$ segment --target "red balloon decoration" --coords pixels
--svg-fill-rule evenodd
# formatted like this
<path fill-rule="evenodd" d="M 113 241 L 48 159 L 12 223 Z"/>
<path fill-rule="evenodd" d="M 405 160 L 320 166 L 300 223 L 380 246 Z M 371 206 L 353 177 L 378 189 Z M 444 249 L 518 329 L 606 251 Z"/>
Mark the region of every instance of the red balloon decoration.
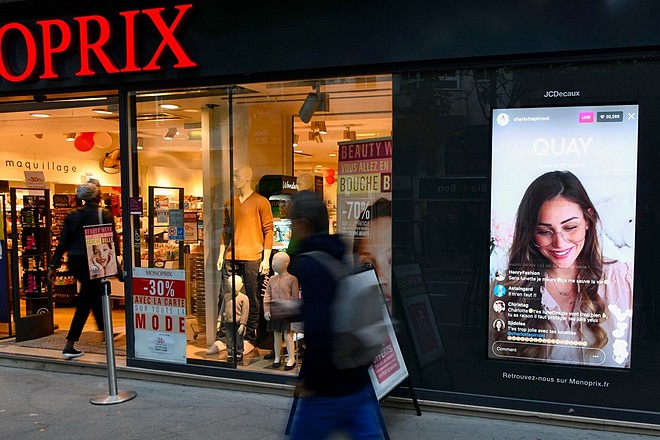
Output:
<path fill-rule="evenodd" d="M 86 152 L 91 150 L 94 146 L 95 143 L 93 138 L 94 134 L 93 132 L 85 132 L 78 135 L 74 141 L 74 145 L 76 149 L 82 152 Z"/>
<path fill-rule="evenodd" d="M 327 176 L 333 177 L 335 174 L 335 170 L 330 168 L 328 168 L 326 172 L 327 174 Z"/>
<path fill-rule="evenodd" d="M 329 174 L 326 178 L 326 182 L 328 185 L 332 185 L 335 181 L 335 177 L 330 175 Z"/>

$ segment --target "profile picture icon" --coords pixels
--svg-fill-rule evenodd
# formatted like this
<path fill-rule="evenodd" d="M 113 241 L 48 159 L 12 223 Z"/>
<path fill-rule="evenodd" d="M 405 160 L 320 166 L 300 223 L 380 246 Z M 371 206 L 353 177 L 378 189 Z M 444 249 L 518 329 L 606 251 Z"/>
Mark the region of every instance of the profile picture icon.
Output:
<path fill-rule="evenodd" d="M 497 313 L 501 313 L 505 311 L 506 310 L 506 306 L 504 302 L 500 300 L 496 301 L 495 301 L 493 305 L 493 310 Z"/>
<path fill-rule="evenodd" d="M 499 298 L 504 297 L 506 294 L 506 287 L 500 284 L 498 284 L 494 287 L 493 291 L 494 295 Z"/>
<path fill-rule="evenodd" d="M 510 118 L 508 114 L 506 113 L 501 113 L 496 117 L 497 124 L 503 127 L 508 125 L 509 124 Z"/>
<path fill-rule="evenodd" d="M 497 272 L 496 270 L 495 279 L 498 281 L 503 281 L 505 278 L 504 272 L 502 270 L 498 270 Z"/>
<path fill-rule="evenodd" d="M 497 331 L 499 332 L 504 330 L 506 327 L 506 326 L 505 322 L 501 319 L 498 319 L 493 322 L 493 328 Z"/>

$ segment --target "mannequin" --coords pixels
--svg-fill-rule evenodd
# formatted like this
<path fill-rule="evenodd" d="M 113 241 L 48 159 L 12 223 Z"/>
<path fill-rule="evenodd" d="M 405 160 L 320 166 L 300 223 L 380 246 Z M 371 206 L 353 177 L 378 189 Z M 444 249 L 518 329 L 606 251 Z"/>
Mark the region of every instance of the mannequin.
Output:
<path fill-rule="evenodd" d="M 218 327 L 223 323 L 225 324 L 227 342 L 226 347 L 228 356 L 227 362 L 240 362 L 243 360 L 244 346 L 243 338 L 246 333 L 246 325 L 249 314 L 249 301 L 246 295 L 241 292 L 243 285 L 242 278 L 236 274 L 229 278 L 230 291 L 224 296 L 218 316 Z M 236 352 L 234 352 L 234 336 L 236 339 Z M 234 318 L 234 302 L 235 304 L 235 321 Z"/>
<path fill-rule="evenodd" d="M 226 201 L 224 205 L 224 218 L 222 236 L 217 264 L 217 269 L 222 272 L 223 287 L 219 298 L 222 299 L 222 291 L 226 292 L 226 284 L 232 271 L 232 255 L 235 260 L 235 272 L 243 277 L 246 295 L 249 301 L 249 314 L 245 337 L 245 355 L 253 350 L 260 316 L 260 303 L 258 293 L 257 279 L 259 274 L 267 274 L 270 268 L 269 262 L 273 244 L 273 219 L 269 201 L 264 197 L 254 192 L 251 186 L 251 182 L 253 174 L 251 168 L 244 166 L 234 170 L 233 181 L 236 194 L 234 198 L 234 226 L 231 222 L 230 202 Z M 232 233 L 235 249 L 231 248 Z"/>
<path fill-rule="evenodd" d="M 288 359 L 283 369 L 289 371 L 294 368 L 296 363 L 293 337 L 293 333 L 288 322 L 272 319 L 270 311 L 270 303 L 275 300 L 280 301 L 290 301 L 298 298 L 299 286 L 297 278 L 286 271 L 290 262 L 290 257 L 284 252 L 279 252 L 273 256 L 272 265 L 275 275 L 270 277 L 266 290 L 264 298 L 264 316 L 268 323 L 269 329 L 272 329 L 274 333 L 274 360 L 272 366 L 274 368 L 279 368 L 282 345 L 282 336 L 284 335 L 288 355 Z"/>
<path fill-rule="evenodd" d="M 303 173 L 297 177 L 297 190 L 302 191 L 307 190 L 314 191 L 314 176 L 308 173 Z"/>

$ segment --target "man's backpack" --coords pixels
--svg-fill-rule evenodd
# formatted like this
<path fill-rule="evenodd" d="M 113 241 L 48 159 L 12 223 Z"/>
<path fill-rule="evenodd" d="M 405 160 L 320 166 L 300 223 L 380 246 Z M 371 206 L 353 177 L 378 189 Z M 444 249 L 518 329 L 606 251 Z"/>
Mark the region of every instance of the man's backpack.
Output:
<path fill-rule="evenodd" d="M 333 345 L 332 360 L 337 369 L 346 369 L 369 365 L 380 352 L 386 339 L 387 331 L 383 315 L 383 299 L 377 279 L 371 271 L 354 273 L 346 266 L 326 252 L 318 251 L 304 253 L 320 262 L 337 282 L 334 298 L 331 307 L 331 326 L 333 334 Z"/>

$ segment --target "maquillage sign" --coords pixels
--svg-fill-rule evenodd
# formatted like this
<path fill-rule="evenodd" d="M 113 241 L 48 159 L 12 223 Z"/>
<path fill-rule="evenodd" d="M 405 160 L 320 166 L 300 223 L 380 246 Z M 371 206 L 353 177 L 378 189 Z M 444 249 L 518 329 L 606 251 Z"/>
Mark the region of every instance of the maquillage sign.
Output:
<path fill-rule="evenodd" d="M 118 12 L 118 17 L 107 17 L 100 15 L 89 15 L 73 17 L 69 20 L 57 18 L 27 22 L 0 23 L 0 85 L 3 80 L 14 83 L 50 79 L 58 79 L 64 76 L 58 70 L 58 65 L 74 65 L 79 67 L 74 76 L 85 77 L 106 74 L 134 73 L 144 71 L 157 71 L 163 69 L 162 58 L 167 51 L 177 59 L 172 67 L 176 69 L 196 67 L 197 63 L 191 59 L 180 40 L 179 29 L 186 16 L 190 15 L 193 4 L 184 4 L 176 6 Z M 151 27 L 161 41 L 152 54 L 138 54 L 140 35 L 137 30 Z M 120 49 L 123 54 L 121 58 L 112 54 L 115 48 Z M 140 55 L 148 62 L 140 64 Z"/>
<path fill-rule="evenodd" d="M 81 176 L 91 172 L 98 170 L 98 159 L 89 159 L 86 157 L 92 157 L 92 152 L 79 154 L 75 159 L 62 156 L 38 156 L 31 152 L 26 153 L 6 152 L 1 152 L 0 165 L 0 173 L 4 179 L 20 181 L 25 179 L 25 172 L 43 172 L 46 181 L 73 184 L 80 184 Z M 115 175 L 104 175 L 103 180 L 103 185 L 120 185 L 119 173 Z"/>
<path fill-rule="evenodd" d="M 185 270 L 177 270 L 150 268 L 133 268 L 133 311 L 135 335 L 135 354 L 137 358 L 182 363 L 186 363 L 186 349 L 187 341 L 186 337 Z"/>

